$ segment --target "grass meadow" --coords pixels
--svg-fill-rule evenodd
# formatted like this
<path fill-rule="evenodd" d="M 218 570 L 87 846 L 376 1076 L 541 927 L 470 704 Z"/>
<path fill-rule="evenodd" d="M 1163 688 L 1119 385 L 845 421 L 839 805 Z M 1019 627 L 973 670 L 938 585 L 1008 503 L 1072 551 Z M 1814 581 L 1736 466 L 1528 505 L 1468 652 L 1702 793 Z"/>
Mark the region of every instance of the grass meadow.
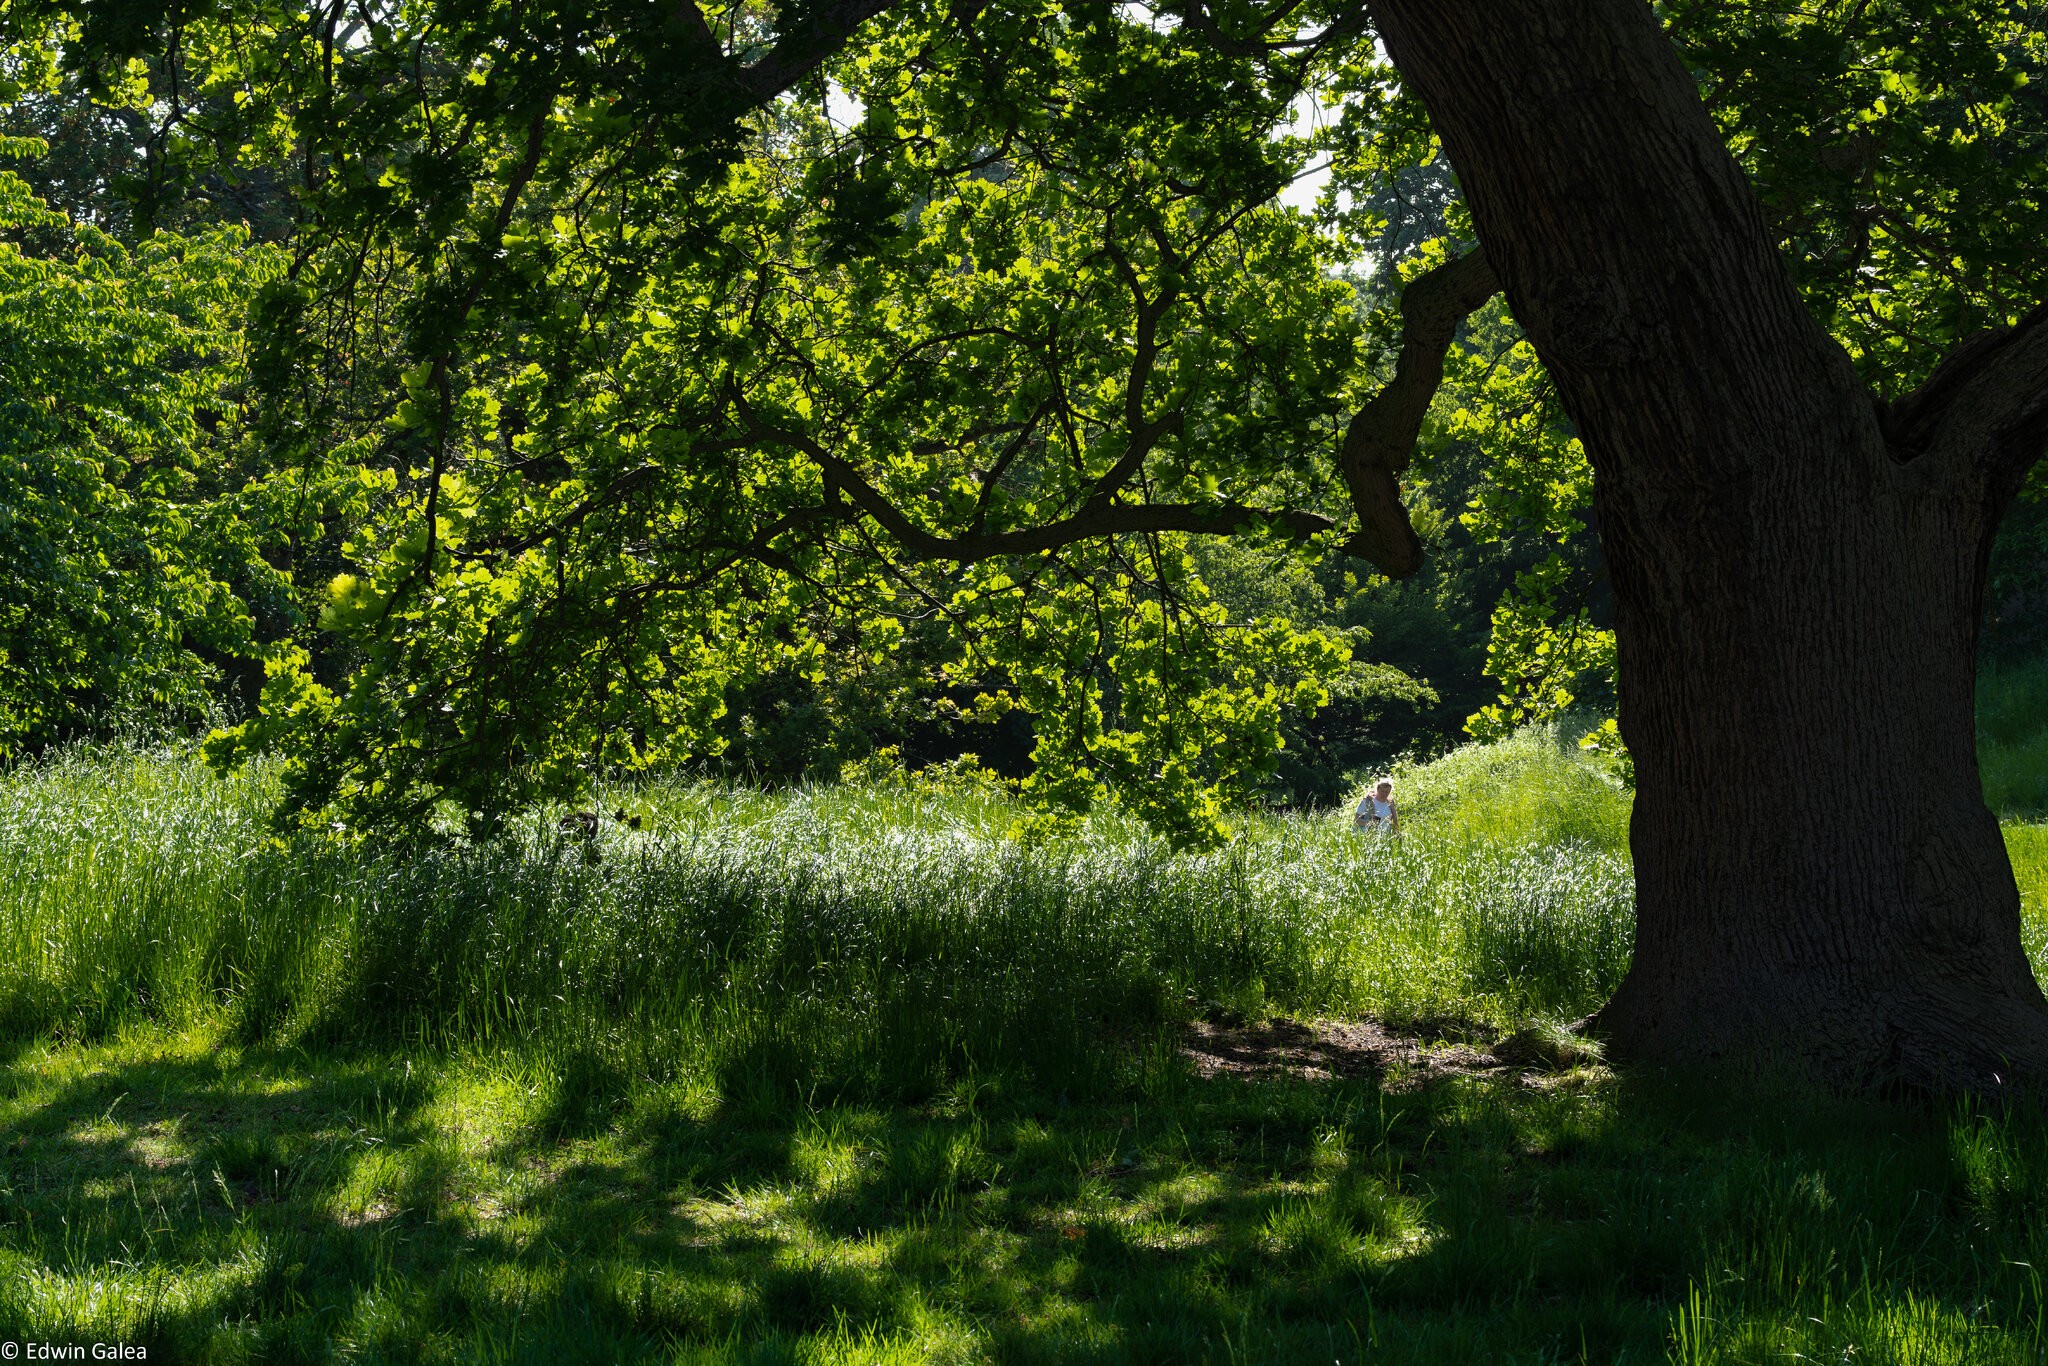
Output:
<path fill-rule="evenodd" d="M 1336 815 L 1251 817 L 1220 852 L 1177 854 L 1110 812 L 1061 837 L 1019 838 L 1023 812 L 967 779 L 761 793 L 676 781 L 616 792 L 594 842 L 538 818 L 496 844 L 390 854 L 267 838 L 265 773 L 220 780 L 182 754 L 136 747 L 66 751 L 0 775 L 0 1340 L 142 1345 L 151 1361 L 1226 1362 L 2040 1362 L 2048 1359 L 2048 1122 L 2035 1110 L 1877 1106 L 1610 1070 L 1557 1033 L 1600 1003 L 1628 962 L 1631 903 L 1626 794 L 1554 732 L 1537 730 L 1401 772 L 1404 836 L 1364 843 Z M 1376 1020 L 1419 1041 L 1418 1064 L 1367 1075 L 1206 1074 L 1182 1048 L 1191 1021 Z M 1986 794 L 2016 818 L 2048 813 L 2047 679 L 1986 678 Z M 2048 825 L 2007 824 L 2036 966 L 2048 955 Z M 1436 1069 L 1514 1036 L 1518 1065 Z"/>

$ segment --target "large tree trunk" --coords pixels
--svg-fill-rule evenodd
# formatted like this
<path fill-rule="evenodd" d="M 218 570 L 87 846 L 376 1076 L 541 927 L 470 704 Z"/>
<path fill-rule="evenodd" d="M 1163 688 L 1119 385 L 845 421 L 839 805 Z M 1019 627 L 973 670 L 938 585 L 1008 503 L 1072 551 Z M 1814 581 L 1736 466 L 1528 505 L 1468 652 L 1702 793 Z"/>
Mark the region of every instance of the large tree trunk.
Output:
<path fill-rule="evenodd" d="M 2048 423 L 2048 327 L 2039 320 L 1973 347 L 1898 409 L 1877 402 L 1798 298 L 1751 193 L 1644 0 L 1371 0 L 1379 30 L 1406 82 L 1430 108 L 1502 287 L 1573 415 L 1595 472 L 1595 505 L 1615 592 L 1622 730 L 1636 763 L 1637 948 L 1632 971 L 1598 1022 L 1622 1056 L 1659 1061 L 1790 1064 L 1843 1084 L 1990 1088 L 2048 1073 L 2048 1010 L 2021 948 L 2018 894 L 1996 823 L 1982 802 L 1973 739 L 1975 634 L 1991 535 Z"/>

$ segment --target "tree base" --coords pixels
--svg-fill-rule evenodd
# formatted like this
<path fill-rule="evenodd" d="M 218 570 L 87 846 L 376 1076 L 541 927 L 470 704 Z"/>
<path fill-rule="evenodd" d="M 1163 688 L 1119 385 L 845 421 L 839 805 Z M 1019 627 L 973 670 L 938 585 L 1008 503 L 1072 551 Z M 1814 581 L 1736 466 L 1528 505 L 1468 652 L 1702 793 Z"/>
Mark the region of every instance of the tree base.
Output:
<path fill-rule="evenodd" d="M 1792 1075 L 1834 1091 L 1862 1094 L 2007 1094 L 2048 1083 L 2048 1004 L 2029 974 L 2023 982 L 1963 983 L 1933 967 L 1909 987 L 1888 991 L 1818 991 L 1812 982 L 1745 983 L 1739 992 L 1657 976 L 1638 963 L 1611 1001 L 1585 1023 L 1586 1031 L 1603 1040 L 1610 1058 L 1623 1064 L 1695 1067 L 1746 1073 Z"/>

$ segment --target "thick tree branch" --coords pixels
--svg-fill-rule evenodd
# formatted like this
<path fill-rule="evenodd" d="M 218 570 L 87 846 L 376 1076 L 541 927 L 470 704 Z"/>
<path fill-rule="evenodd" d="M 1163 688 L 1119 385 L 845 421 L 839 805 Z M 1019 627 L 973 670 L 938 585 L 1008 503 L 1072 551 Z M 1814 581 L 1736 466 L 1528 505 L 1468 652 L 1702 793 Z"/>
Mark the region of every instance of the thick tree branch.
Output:
<path fill-rule="evenodd" d="M 672 7 L 674 17 L 690 37 L 707 51 L 716 51 L 718 46 L 717 39 L 703 13 L 694 0 L 677 0 Z"/>
<path fill-rule="evenodd" d="M 1179 298 L 1178 289 L 1167 287 L 1154 299 L 1147 302 L 1136 268 L 1112 242 L 1105 250 L 1130 288 L 1136 308 L 1136 333 L 1132 362 L 1126 382 L 1125 419 L 1129 435 L 1126 450 L 1094 487 L 1084 505 L 1090 508 L 1107 506 L 1136 473 L 1164 436 L 1181 431 L 1184 415 L 1178 407 L 1153 420 L 1145 417 L 1145 392 L 1158 356 L 1158 326 Z"/>
<path fill-rule="evenodd" d="M 1407 467 L 1424 418 L 1442 381 L 1445 356 L 1464 318 L 1499 291 L 1499 283 L 1482 249 L 1475 249 L 1412 280 L 1403 288 L 1400 307 L 1403 335 L 1394 378 L 1360 409 L 1349 425 L 1338 460 L 1338 469 L 1349 490 L 1361 527 L 1344 547 L 1396 578 L 1413 572 L 1421 563 L 1421 546 L 1400 500 L 1397 478 Z"/>
<path fill-rule="evenodd" d="M 1879 412 L 1892 456 L 1903 462 L 1928 454 L 1974 463 L 1998 485 L 2013 485 L 2048 448 L 2048 304 L 2042 304 L 2013 327 L 1980 333 L 1960 343 L 1918 390 Z"/>
<path fill-rule="evenodd" d="M 1028 421 L 1021 426 L 1014 437 L 1003 449 L 989 468 L 978 475 L 981 485 L 970 527 L 973 533 L 980 534 L 984 528 L 993 496 L 1003 476 L 1017 458 L 1029 445 L 1036 434 L 1039 422 L 1045 417 L 1049 404 L 1042 403 Z"/>
<path fill-rule="evenodd" d="M 1225 536 L 1266 522 L 1302 540 L 1337 528 L 1327 516 L 1302 510 L 1258 508 L 1226 501 L 1211 504 L 1091 503 L 1067 517 L 1035 527 L 946 537 L 921 527 L 863 477 L 857 467 L 804 434 L 764 424 L 748 404 L 735 396 L 737 410 L 754 440 L 800 451 L 824 472 L 827 503 L 839 498 L 883 528 L 914 560 L 968 564 L 1003 556 L 1039 553 L 1089 539 L 1137 533 L 1182 532 Z"/>
<path fill-rule="evenodd" d="M 842 48 L 861 24 L 891 7 L 895 0 L 823 0 L 805 10 L 804 19 L 782 35 L 771 50 L 737 72 L 739 82 L 757 101 L 763 104 L 796 86 Z"/>

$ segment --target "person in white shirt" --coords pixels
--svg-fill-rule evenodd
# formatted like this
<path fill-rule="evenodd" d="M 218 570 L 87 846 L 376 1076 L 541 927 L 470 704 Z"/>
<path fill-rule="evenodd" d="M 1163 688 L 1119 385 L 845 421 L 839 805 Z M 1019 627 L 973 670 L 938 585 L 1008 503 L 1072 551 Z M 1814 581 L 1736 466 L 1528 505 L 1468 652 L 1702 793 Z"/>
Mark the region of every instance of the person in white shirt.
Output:
<path fill-rule="evenodd" d="M 1360 799 L 1354 817 L 1354 829 L 1361 835 L 1398 834 L 1398 813 L 1392 797 L 1391 780 L 1381 779 L 1373 790 Z"/>

